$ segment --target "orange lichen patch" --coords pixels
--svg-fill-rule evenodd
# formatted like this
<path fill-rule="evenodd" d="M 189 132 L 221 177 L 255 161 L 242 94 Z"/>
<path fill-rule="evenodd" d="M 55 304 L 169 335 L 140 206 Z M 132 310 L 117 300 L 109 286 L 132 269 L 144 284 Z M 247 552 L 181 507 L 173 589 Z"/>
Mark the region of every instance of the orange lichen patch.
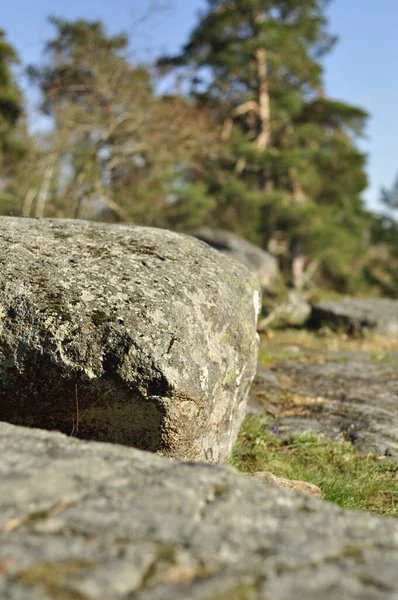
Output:
<path fill-rule="evenodd" d="M 173 565 L 166 570 L 159 578 L 160 581 L 158 582 L 170 584 L 189 584 L 194 580 L 204 576 L 204 568 L 201 566 L 195 566 Z"/>
<path fill-rule="evenodd" d="M 300 394 L 294 394 L 291 400 L 293 404 L 298 405 L 320 405 L 324 404 L 325 400 L 325 398 L 321 396 L 316 397 L 299 395 Z"/>
<path fill-rule="evenodd" d="M 22 518 L 14 518 L 9 521 L 0 527 L 0 532 L 4 532 L 7 533 L 13 531 L 23 524 L 25 521 L 25 517 L 20 517 Z"/>
<path fill-rule="evenodd" d="M 322 494 L 320 488 L 313 484 L 304 481 L 292 480 L 286 478 L 278 477 L 269 472 L 263 471 L 257 471 L 259 472 L 248 473 L 247 475 L 264 483 L 272 487 L 288 489 L 304 495 L 315 496 L 321 496 Z"/>
<path fill-rule="evenodd" d="M 299 407 L 301 408 L 289 409 L 281 411 L 277 417 L 293 417 L 298 416 L 302 417 L 307 416 L 311 416 L 311 411 L 307 408 L 303 407 Z"/>
<path fill-rule="evenodd" d="M 50 517 L 55 515 L 62 511 L 71 506 L 71 502 L 60 501 L 46 509 L 35 511 L 24 516 L 11 519 L 3 525 L 0 526 L 0 531 L 5 533 L 13 531 L 23 525 L 34 522 L 43 520 Z"/>
<path fill-rule="evenodd" d="M 12 568 L 15 563 L 15 559 L 12 557 L 5 557 L 0 563 L 0 575 L 4 575 Z"/>

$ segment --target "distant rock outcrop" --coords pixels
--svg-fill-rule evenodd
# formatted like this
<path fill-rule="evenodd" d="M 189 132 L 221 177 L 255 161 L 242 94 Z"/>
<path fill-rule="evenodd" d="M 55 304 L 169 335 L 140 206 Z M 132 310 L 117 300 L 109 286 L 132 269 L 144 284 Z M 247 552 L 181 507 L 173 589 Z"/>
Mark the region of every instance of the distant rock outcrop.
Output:
<path fill-rule="evenodd" d="M 238 260 L 247 266 L 257 277 L 264 292 L 268 290 L 281 278 L 277 259 L 268 252 L 240 237 L 232 232 L 226 230 L 214 229 L 204 227 L 186 232 L 197 238 L 223 253 Z"/>
<path fill-rule="evenodd" d="M 301 294 L 296 290 L 289 290 L 284 301 L 279 302 L 275 308 L 271 311 L 261 320 L 259 322 L 257 327 L 258 331 L 265 331 L 269 325 L 276 321 L 280 324 L 287 325 L 300 326 L 305 324 L 311 314 L 311 305 L 305 301 Z"/>
<path fill-rule="evenodd" d="M 303 362 L 302 356 L 298 355 L 298 360 L 282 360 L 274 365 L 271 375 L 281 383 L 272 387 L 266 371 L 260 369 L 251 388 L 249 410 L 253 413 L 265 412 L 276 417 L 274 422 L 283 437 L 307 431 L 324 435 L 332 439 L 343 439 L 350 442 L 359 451 L 365 454 L 370 453 L 398 463 L 398 358 L 386 355 L 385 362 L 372 361 L 372 356 L 363 354 L 358 357 L 348 352 L 343 355 L 328 355 L 324 364 L 314 364 Z"/>
<path fill-rule="evenodd" d="M 325 325 L 329 325 L 333 327 L 339 327 L 353 331 L 359 331 L 365 328 L 373 330 L 382 335 L 398 335 L 398 300 L 379 298 L 364 299 L 354 298 L 346 298 L 338 301 L 326 300 L 318 303 L 313 306 L 310 321 L 310 325 L 318 327 Z"/>
<path fill-rule="evenodd" d="M 1 217 L 0 225 L 0 420 L 18 424 L 58 430 L 81 437 L 125 444 L 184 458 L 217 461 L 224 460 L 230 451 L 245 413 L 247 394 L 256 369 L 258 344 L 256 322 L 260 305 L 259 287 L 256 278 L 241 264 L 221 255 L 193 238 L 164 230 L 80 221 L 23 219 Z"/>
<path fill-rule="evenodd" d="M 0 422 L 1 477 L 0 482 L 0 597 L 5 600 L 268 600 L 340 600 L 392 600 L 398 597 L 398 521 L 340 509 L 317 498 L 304 497 L 287 490 L 276 489 L 220 466 L 184 463 L 127 447 L 71 439 L 59 433 L 17 427 Z"/>

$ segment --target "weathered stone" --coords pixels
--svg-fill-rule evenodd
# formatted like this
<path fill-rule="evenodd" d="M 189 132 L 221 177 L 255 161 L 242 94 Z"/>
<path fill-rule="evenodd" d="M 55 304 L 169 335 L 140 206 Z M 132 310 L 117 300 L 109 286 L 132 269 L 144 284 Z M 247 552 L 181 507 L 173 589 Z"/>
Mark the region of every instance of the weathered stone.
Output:
<path fill-rule="evenodd" d="M 59 430 L 76 436 L 131 445 L 188 459 L 223 460 L 229 454 L 245 412 L 247 393 L 256 369 L 257 347 L 256 321 L 260 303 L 258 284 L 254 276 L 241 264 L 221 255 L 193 238 L 163 230 L 79 221 L 22 219 L 1 217 L 0 222 L 0 419 L 18 424 Z"/>
<path fill-rule="evenodd" d="M 291 290 L 288 292 L 287 303 L 287 309 L 286 314 L 283 318 L 284 323 L 291 325 L 303 325 L 308 319 L 311 313 L 311 305 L 305 301 L 301 294 L 295 290 Z"/>
<path fill-rule="evenodd" d="M 284 326 L 288 325 L 299 326 L 306 323 L 311 313 L 311 305 L 303 299 L 302 295 L 295 290 L 289 290 L 285 300 L 280 302 L 270 310 L 266 308 L 264 312 L 268 312 L 264 318 L 260 320 L 257 326 L 257 331 L 262 332 L 267 331 L 270 325 L 275 323 L 276 320 L 279 324 Z"/>
<path fill-rule="evenodd" d="M 270 388 L 268 382 L 255 378 L 249 405 L 251 412 L 264 412 L 278 416 L 275 423 L 282 435 L 287 435 L 310 431 L 333 438 L 343 438 L 350 442 L 361 452 L 366 453 L 370 452 L 393 461 L 398 461 L 398 378 L 396 364 L 349 361 L 332 362 L 331 355 L 325 364 L 300 363 L 292 360 L 278 362 L 272 369 L 281 384 L 280 388 Z M 349 358 L 349 353 L 344 353 L 345 360 Z"/>
<path fill-rule="evenodd" d="M 254 381 L 255 381 L 261 385 L 267 385 L 276 388 L 280 388 L 280 383 L 277 377 L 274 372 L 270 369 L 260 364 L 259 363 L 256 373 Z"/>
<path fill-rule="evenodd" d="M 322 493 L 319 487 L 311 483 L 299 480 L 291 480 L 286 478 L 278 477 L 271 473 L 266 471 L 256 471 L 251 473 L 247 473 L 248 476 L 264 483 L 272 487 L 292 490 L 298 493 L 309 496 L 321 496 Z"/>
<path fill-rule="evenodd" d="M 398 300 L 394 300 L 381 298 L 367 299 L 346 298 L 338 301 L 323 301 L 316 304 L 312 307 L 312 312 L 310 320 L 311 325 L 317 327 L 328 325 L 340 327 L 354 331 L 358 331 L 364 329 L 371 329 L 380 334 L 385 335 L 398 335 Z"/>
<path fill-rule="evenodd" d="M 226 230 L 213 229 L 204 227 L 186 232 L 197 238 L 223 253 L 238 260 L 247 266 L 257 277 L 263 290 L 266 291 L 272 288 L 273 284 L 277 283 L 281 277 L 277 259 L 266 251 L 233 233 Z"/>
<path fill-rule="evenodd" d="M 269 600 L 308 600 L 349 598 L 353 600 L 392 600 L 398 597 L 398 521 L 357 512 L 347 512 L 317 498 L 304 497 L 290 491 L 273 488 L 219 466 L 183 463 L 127 447 L 73 439 L 59 433 L 17 427 L 0 422 L 0 597 L 5 600 Z"/>

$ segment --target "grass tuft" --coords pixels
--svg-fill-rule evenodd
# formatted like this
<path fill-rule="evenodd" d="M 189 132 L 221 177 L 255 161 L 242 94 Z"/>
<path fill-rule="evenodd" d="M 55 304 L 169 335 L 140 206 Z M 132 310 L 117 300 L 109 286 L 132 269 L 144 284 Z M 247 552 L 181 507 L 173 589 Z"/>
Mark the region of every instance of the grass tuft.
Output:
<path fill-rule="evenodd" d="M 398 517 L 398 464 L 390 462 L 379 462 L 374 455 L 360 455 L 349 442 L 338 439 L 334 441 L 308 433 L 293 436 L 284 440 L 278 434 L 276 429 L 272 428 L 267 418 L 259 416 L 248 416 L 245 420 L 233 452 L 231 463 L 242 472 L 269 471 L 279 477 L 305 481 L 315 484 L 320 488 L 324 499 L 335 503 L 346 509 L 365 510 L 392 517 Z"/>

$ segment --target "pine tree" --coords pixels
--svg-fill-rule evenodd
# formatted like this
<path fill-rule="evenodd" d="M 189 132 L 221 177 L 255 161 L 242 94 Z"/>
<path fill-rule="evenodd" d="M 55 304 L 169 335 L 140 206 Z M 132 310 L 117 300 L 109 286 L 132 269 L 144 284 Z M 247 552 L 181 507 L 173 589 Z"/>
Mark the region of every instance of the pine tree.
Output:
<path fill-rule="evenodd" d="M 381 195 L 380 200 L 382 205 L 389 209 L 396 210 L 398 209 L 398 176 L 397 174 L 391 188 L 387 188 L 383 187 L 381 191 Z"/>
<path fill-rule="evenodd" d="M 371 249 L 372 261 L 367 270 L 367 275 L 370 282 L 380 294 L 396 298 L 398 297 L 398 210 L 398 175 L 395 179 L 390 188 L 382 187 L 380 195 L 380 205 L 389 212 L 373 216 L 372 227 L 372 245 Z"/>
<path fill-rule="evenodd" d="M 161 65 L 171 67 L 188 67 L 193 72 L 192 93 L 202 103 L 208 104 L 223 124 L 224 149 L 216 164 L 193 176 L 193 181 L 206 186 L 208 194 L 214 198 L 216 208 L 207 217 L 208 222 L 233 229 L 261 243 L 280 255 L 294 285 L 300 288 L 305 284 L 305 268 L 319 264 L 318 278 L 342 289 L 357 285 L 362 263 L 358 257 L 364 253 L 368 239 L 368 217 L 364 210 L 361 193 L 366 186 L 365 158 L 355 145 L 356 137 L 362 133 L 367 114 L 362 109 L 326 98 L 323 87 L 321 58 L 333 48 L 336 38 L 327 33 L 326 11 L 331 0 L 208 0 L 208 8 L 179 56 L 160 60 Z"/>
<path fill-rule="evenodd" d="M 15 126 L 22 112 L 21 101 L 21 95 L 16 83 L 12 70 L 12 66 L 18 63 L 18 58 L 15 50 L 6 40 L 4 31 L 0 29 L 0 137 L 1 148 L 3 151 L 8 148 L 10 130 Z"/>
<path fill-rule="evenodd" d="M 12 196 L 10 197 L 8 189 L 11 184 L 16 167 L 24 154 L 26 132 L 21 122 L 23 114 L 22 97 L 11 68 L 19 62 L 15 49 L 6 41 L 6 33 L 0 29 L 0 187 L 0 209 L 3 213 L 13 211 L 15 207 Z"/>

